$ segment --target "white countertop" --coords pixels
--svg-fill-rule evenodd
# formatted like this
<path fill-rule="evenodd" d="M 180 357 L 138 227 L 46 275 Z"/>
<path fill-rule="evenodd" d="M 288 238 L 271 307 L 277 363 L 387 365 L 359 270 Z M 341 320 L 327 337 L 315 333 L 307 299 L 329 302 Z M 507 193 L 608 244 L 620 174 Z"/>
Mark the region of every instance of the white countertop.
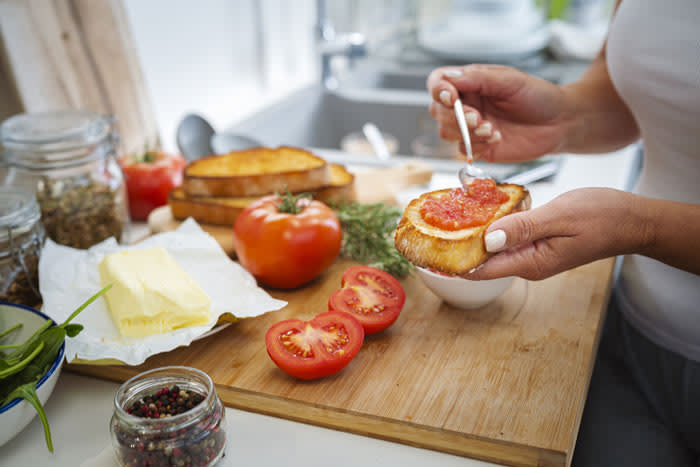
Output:
<path fill-rule="evenodd" d="M 335 466 L 423 466 L 430 465 L 471 467 L 495 465 L 474 460 L 362 436 L 234 409 L 227 408 L 227 442 L 226 457 L 217 465 L 224 466 L 283 466 L 326 467 L 331 464 Z M 53 465 L 58 466 L 112 466 L 117 464 L 111 453 L 109 426 L 113 400 L 118 384 L 63 371 L 45 408 L 51 428 L 55 452 L 50 455 L 45 447 L 42 427 L 37 417 L 16 437 L 0 448 L 0 465 L 15 466 Z M 604 186 L 625 189 L 630 188 L 630 176 L 636 165 L 637 148 L 632 146 L 612 154 L 591 156 L 567 156 L 560 172 L 552 181 L 529 185 L 534 207 L 543 204 L 564 191 L 585 186 Z M 456 175 L 435 174 L 429 190 L 455 185 Z"/>

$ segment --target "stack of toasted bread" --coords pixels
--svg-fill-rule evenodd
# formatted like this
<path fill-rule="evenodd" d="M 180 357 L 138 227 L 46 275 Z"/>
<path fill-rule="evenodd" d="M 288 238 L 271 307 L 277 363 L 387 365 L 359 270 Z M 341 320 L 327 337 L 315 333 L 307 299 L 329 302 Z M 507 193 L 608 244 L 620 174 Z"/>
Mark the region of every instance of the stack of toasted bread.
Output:
<path fill-rule="evenodd" d="M 169 203 L 174 219 L 182 220 L 191 217 L 201 223 L 232 226 L 240 213 L 255 199 L 275 193 L 296 193 L 309 192 L 316 199 L 326 202 L 341 202 L 355 199 L 354 176 L 341 165 L 332 164 L 306 150 L 290 147 L 267 148 L 259 147 L 225 154 L 206 157 L 192 162 L 185 168 L 183 186 L 170 192 Z"/>

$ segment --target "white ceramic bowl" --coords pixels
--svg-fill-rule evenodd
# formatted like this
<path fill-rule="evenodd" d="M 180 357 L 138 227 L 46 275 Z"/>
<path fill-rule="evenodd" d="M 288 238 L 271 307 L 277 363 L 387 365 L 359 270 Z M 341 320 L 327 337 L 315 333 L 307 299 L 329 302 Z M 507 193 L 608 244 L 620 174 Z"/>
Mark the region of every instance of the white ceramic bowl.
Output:
<path fill-rule="evenodd" d="M 1 340 L 3 344 L 17 344 L 22 343 L 34 333 L 49 317 L 35 309 L 25 306 L 0 301 L 0 331 L 22 322 L 23 326 Z M 23 399 L 15 399 L 0 407 L 0 446 L 5 444 L 23 430 L 37 414 L 35 409 Z M 43 407 L 53 390 L 61 370 L 64 355 L 65 343 L 60 348 L 58 355 L 47 372 L 37 383 L 36 392 Z"/>
<path fill-rule="evenodd" d="M 473 281 L 455 276 L 451 276 L 435 273 L 423 268 L 416 267 L 419 276 L 427 287 L 434 293 L 450 305 L 456 308 L 465 309 L 475 309 L 483 307 L 497 298 L 506 291 L 513 281 L 515 277 L 508 277 L 490 280 L 478 281 Z"/>

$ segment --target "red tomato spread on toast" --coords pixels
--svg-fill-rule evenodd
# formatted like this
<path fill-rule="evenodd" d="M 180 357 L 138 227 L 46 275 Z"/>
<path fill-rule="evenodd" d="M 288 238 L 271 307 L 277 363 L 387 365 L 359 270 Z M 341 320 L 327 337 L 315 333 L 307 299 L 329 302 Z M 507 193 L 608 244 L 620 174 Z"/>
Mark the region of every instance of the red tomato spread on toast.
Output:
<path fill-rule="evenodd" d="M 490 220 L 504 202 L 508 201 L 509 196 L 498 188 L 495 181 L 488 179 L 475 179 L 467 189 L 457 188 L 451 190 L 445 194 L 427 196 L 420 210 L 421 216 L 426 223 L 442 230 L 454 231 L 483 225 Z"/>

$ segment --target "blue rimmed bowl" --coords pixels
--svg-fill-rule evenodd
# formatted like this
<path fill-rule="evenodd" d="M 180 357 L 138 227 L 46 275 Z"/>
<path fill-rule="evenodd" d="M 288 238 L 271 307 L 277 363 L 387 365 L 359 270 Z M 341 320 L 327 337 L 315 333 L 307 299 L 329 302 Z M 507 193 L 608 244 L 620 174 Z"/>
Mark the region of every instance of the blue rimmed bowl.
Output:
<path fill-rule="evenodd" d="M 23 327 L 14 331 L 0 341 L 3 344 L 20 344 L 24 342 L 50 318 L 42 312 L 27 306 L 0 301 L 0 332 L 21 323 Z M 17 398 L 0 407 L 0 447 L 12 439 L 26 427 L 38 413 L 27 401 Z M 36 386 L 36 392 L 43 407 L 53 391 L 61 370 L 64 357 L 65 342 L 61 345 L 58 355 L 46 373 L 41 377 Z"/>

